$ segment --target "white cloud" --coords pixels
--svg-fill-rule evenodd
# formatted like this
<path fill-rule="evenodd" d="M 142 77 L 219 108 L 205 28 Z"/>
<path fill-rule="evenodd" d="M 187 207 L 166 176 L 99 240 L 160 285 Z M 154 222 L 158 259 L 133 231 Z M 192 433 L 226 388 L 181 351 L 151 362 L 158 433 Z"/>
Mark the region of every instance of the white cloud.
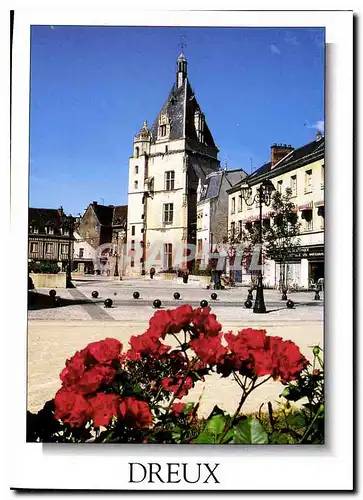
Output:
<path fill-rule="evenodd" d="M 313 124 L 311 124 L 307 121 L 304 125 L 308 128 L 315 129 L 319 131 L 323 134 L 324 134 L 325 125 L 324 120 L 318 120 Z"/>
<path fill-rule="evenodd" d="M 287 32 L 284 38 L 284 41 L 288 44 L 298 46 L 301 44 L 298 41 L 296 36 L 291 34 L 290 32 Z"/>
<path fill-rule="evenodd" d="M 280 55 L 281 53 L 280 49 L 278 48 L 276 44 L 270 44 L 269 47 L 270 50 L 273 54 Z"/>

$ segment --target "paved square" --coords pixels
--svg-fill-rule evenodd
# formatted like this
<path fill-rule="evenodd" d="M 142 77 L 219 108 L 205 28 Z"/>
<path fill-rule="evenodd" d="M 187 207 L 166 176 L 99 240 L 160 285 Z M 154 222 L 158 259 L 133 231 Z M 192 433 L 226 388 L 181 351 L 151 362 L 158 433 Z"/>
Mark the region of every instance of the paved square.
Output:
<path fill-rule="evenodd" d="M 293 310 L 287 309 L 280 293 L 272 290 L 264 290 L 268 314 L 254 314 L 251 309 L 243 308 L 247 293 L 246 288 L 234 288 L 229 290 L 217 291 L 218 299 L 214 301 L 210 299 L 211 290 L 207 290 L 194 283 L 183 284 L 178 282 L 154 280 L 126 279 L 120 281 L 92 277 L 87 279 L 75 281 L 77 288 L 71 289 L 57 289 L 57 294 L 71 305 L 33 310 L 29 311 L 28 344 L 28 409 L 33 412 L 38 411 L 48 399 L 52 398 L 60 386 L 59 374 L 64 366 L 65 360 L 90 342 L 108 337 L 118 338 L 127 349 L 130 336 L 142 333 L 147 329 L 149 319 L 156 310 L 151 306 L 154 299 L 159 298 L 165 308 L 172 308 L 188 302 L 196 308 L 202 299 L 206 299 L 222 325 L 225 332 L 229 330 L 237 331 L 245 327 L 264 328 L 269 335 L 276 335 L 292 340 L 298 345 L 305 356 L 311 357 L 311 346 L 317 344 L 323 346 L 323 318 L 324 312 L 323 301 L 314 301 L 314 292 L 292 294 L 288 296 L 297 304 Z M 202 387 L 205 387 L 201 402 L 200 415 L 207 415 L 216 403 L 231 413 L 235 409 L 240 396 L 238 387 L 232 379 L 222 379 L 215 374 L 206 378 L 206 384 L 198 383 L 183 401 L 195 401 L 201 393 Z M 244 412 L 258 411 L 260 403 L 275 402 L 283 387 L 279 382 L 268 382 L 256 390 L 244 406 Z M 114 303 L 112 309 L 105 309 L 103 303 L 106 298 L 111 298 Z M 92 299 L 91 294 L 94 289 L 100 293 L 98 299 Z M 181 295 L 181 300 L 175 300 L 172 295 L 177 290 Z M 140 299 L 133 299 L 132 293 L 136 290 L 140 292 Z M 37 290 L 47 294 L 48 290 Z"/>

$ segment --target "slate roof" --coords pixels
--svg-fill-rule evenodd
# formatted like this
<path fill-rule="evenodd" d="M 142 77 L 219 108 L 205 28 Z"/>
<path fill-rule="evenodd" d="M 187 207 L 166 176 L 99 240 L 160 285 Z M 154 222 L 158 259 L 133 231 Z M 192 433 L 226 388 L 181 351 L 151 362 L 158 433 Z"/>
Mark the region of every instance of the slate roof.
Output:
<path fill-rule="evenodd" d="M 39 228 L 51 227 L 55 229 L 60 229 L 62 226 L 62 215 L 65 216 L 65 215 L 61 209 L 35 208 L 29 208 L 28 213 L 29 220 L 29 225 L 38 227 Z"/>
<path fill-rule="evenodd" d="M 93 203 L 92 206 L 96 214 L 98 220 L 101 225 L 106 226 L 111 226 L 112 222 L 114 208 L 113 206 L 109 206 L 101 205 Z"/>
<path fill-rule="evenodd" d="M 127 224 L 127 205 L 122 205 L 124 206 L 115 206 L 114 209 L 112 223 L 113 226 L 117 225 L 126 226 Z"/>
<path fill-rule="evenodd" d="M 276 164 L 274 168 L 270 168 L 272 167 L 271 161 L 265 163 L 254 172 L 241 181 L 234 185 L 231 189 L 227 190 L 228 193 L 233 193 L 242 184 L 246 183 L 251 184 L 258 183 L 263 178 L 272 178 L 284 172 L 312 162 L 320 158 L 324 157 L 325 151 L 325 136 L 320 139 L 314 141 L 295 149 Z"/>
<path fill-rule="evenodd" d="M 180 88 L 174 83 L 167 99 L 158 114 L 150 130 L 152 137 L 152 143 L 155 143 L 157 139 L 159 116 L 166 113 L 170 120 L 170 131 L 169 140 L 175 140 L 185 138 L 197 141 L 197 136 L 194 124 L 194 114 L 196 110 L 201 110 L 187 76 Z M 214 142 L 212 135 L 205 120 L 204 129 L 204 144 L 215 149 L 217 153 L 217 148 Z"/>
<path fill-rule="evenodd" d="M 119 206 L 115 206 L 109 205 L 109 206 L 92 203 L 92 206 L 101 225 L 105 226 L 122 225 L 126 225 L 127 217 L 127 205 Z"/>

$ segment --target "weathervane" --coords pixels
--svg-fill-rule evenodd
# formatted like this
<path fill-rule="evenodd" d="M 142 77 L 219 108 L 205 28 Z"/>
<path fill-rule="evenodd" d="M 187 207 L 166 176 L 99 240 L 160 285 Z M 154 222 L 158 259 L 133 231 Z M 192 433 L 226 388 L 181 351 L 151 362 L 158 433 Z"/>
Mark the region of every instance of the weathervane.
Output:
<path fill-rule="evenodd" d="M 179 44 L 179 45 L 181 49 L 181 53 L 184 53 L 184 50 L 187 45 L 185 39 L 186 38 L 185 35 L 181 35 L 181 40 Z"/>

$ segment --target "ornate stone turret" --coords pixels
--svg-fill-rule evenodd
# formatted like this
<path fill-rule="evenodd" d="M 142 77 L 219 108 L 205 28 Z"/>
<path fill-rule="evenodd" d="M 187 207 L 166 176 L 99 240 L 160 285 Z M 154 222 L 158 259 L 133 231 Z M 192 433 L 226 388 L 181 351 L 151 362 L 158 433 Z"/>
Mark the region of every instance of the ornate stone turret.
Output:
<path fill-rule="evenodd" d="M 141 155 L 145 153 L 149 153 L 150 144 L 151 140 L 151 135 L 150 130 L 149 130 L 147 125 L 147 121 L 145 120 L 142 127 L 140 131 L 134 138 L 134 154 L 133 156 L 137 158 Z"/>
<path fill-rule="evenodd" d="M 177 61 L 177 73 L 176 84 L 177 88 L 179 88 L 183 85 L 184 81 L 187 76 L 187 62 L 185 56 L 181 53 L 178 58 Z"/>

